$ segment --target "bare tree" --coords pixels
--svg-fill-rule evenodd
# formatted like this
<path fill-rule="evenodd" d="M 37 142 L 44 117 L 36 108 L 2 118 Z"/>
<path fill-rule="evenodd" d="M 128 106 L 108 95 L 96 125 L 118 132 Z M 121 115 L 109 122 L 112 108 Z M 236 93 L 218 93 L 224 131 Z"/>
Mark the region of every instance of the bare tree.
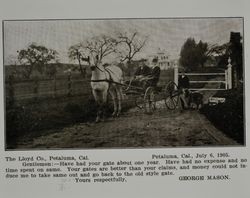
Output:
<path fill-rule="evenodd" d="M 222 45 L 214 44 L 212 44 L 208 45 L 208 49 L 206 53 L 207 56 L 222 55 L 226 53 L 227 53 L 230 43 L 226 43 Z"/>
<path fill-rule="evenodd" d="M 80 42 L 79 44 L 73 45 L 68 49 L 68 55 L 71 60 L 77 60 L 79 65 L 80 71 L 83 77 L 85 78 L 86 76 L 86 67 L 83 67 L 82 62 L 85 55 L 84 52 L 84 47 Z"/>
<path fill-rule="evenodd" d="M 127 60 L 128 63 L 131 63 L 131 61 L 137 53 L 141 51 L 141 49 L 145 46 L 147 39 L 148 38 L 140 38 L 139 32 L 135 31 L 130 34 L 126 33 L 118 33 L 118 44 L 122 45 L 119 49 L 118 51 L 121 63 Z"/>
<path fill-rule="evenodd" d="M 111 54 L 116 52 L 117 41 L 113 38 L 108 36 L 103 35 L 101 36 L 94 37 L 90 40 L 86 41 L 85 45 L 84 43 L 83 45 L 86 50 L 87 53 L 95 60 L 94 64 L 98 64 L 98 63 L 102 62 L 103 58 L 106 57 Z"/>
<path fill-rule="evenodd" d="M 90 39 L 84 42 L 79 43 L 70 47 L 68 51 L 68 55 L 71 60 L 77 60 L 79 65 L 81 74 L 85 77 L 86 77 L 86 67 L 83 67 L 83 62 L 86 61 L 90 63 L 90 56 L 93 61 L 95 61 L 91 64 L 97 64 L 102 62 L 103 58 L 115 52 L 116 52 L 116 48 L 117 42 L 114 38 L 106 36 L 107 35 L 100 35 L 102 36 L 97 36 Z"/>

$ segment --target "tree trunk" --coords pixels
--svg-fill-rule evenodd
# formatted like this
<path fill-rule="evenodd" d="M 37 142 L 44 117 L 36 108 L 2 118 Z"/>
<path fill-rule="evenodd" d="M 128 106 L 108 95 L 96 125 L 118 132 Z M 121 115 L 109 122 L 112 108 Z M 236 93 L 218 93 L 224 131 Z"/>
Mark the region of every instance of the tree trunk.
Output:
<path fill-rule="evenodd" d="M 86 68 L 84 68 L 82 67 L 80 59 L 78 59 L 80 70 L 81 74 L 83 78 L 86 78 Z"/>

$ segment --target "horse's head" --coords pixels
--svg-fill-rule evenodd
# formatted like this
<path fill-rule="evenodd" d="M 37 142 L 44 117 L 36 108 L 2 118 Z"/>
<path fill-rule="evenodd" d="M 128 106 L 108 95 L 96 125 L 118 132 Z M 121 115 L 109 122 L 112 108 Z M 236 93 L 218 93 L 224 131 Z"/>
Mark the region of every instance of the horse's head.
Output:
<path fill-rule="evenodd" d="M 93 71 L 95 68 L 96 67 L 95 64 L 92 64 L 90 63 L 95 61 L 90 60 L 90 56 L 89 56 L 86 58 L 83 57 L 81 58 L 83 62 L 84 61 L 88 63 L 90 67 L 91 70 Z"/>
<path fill-rule="evenodd" d="M 101 62 L 98 55 L 92 57 L 92 62 L 91 60 L 92 64 L 90 65 L 90 69 L 93 71 L 98 68 L 100 69 L 101 65 Z"/>
<path fill-rule="evenodd" d="M 90 57 L 88 56 L 87 58 L 81 57 L 81 60 L 89 63 L 87 64 L 90 64 Z"/>
<path fill-rule="evenodd" d="M 101 63 L 100 59 L 99 61 L 99 56 L 97 55 L 95 56 L 90 56 L 92 57 L 88 56 L 87 58 L 82 58 L 82 61 L 88 62 L 89 65 L 91 70 L 94 71 L 95 69 L 100 67 Z"/>

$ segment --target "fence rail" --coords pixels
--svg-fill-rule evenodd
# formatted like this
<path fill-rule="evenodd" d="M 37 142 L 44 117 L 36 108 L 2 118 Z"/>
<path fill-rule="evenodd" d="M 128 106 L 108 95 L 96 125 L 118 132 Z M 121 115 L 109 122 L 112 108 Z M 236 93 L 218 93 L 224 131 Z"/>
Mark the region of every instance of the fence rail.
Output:
<path fill-rule="evenodd" d="M 91 92 L 90 84 L 89 83 L 89 79 L 85 79 L 77 78 L 72 79 L 70 75 L 69 76 L 65 76 L 64 78 L 61 77 L 57 79 L 44 79 L 38 80 L 36 79 L 32 80 L 20 81 L 16 81 L 8 79 L 5 83 L 5 94 L 7 99 L 7 103 L 9 101 L 21 102 L 23 100 L 38 98 L 53 98 L 68 95 L 66 96 L 83 95 L 89 95 Z"/>
<path fill-rule="evenodd" d="M 212 75 L 225 75 L 225 73 L 184 73 L 187 75 L 199 75 L 197 76 L 201 75 L 205 75 L 203 76 L 209 75 L 207 76 Z"/>
<path fill-rule="evenodd" d="M 190 81 L 190 83 L 226 83 L 226 81 L 221 81 L 217 80 L 219 81 Z"/>
<path fill-rule="evenodd" d="M 221 90 L 232 89 L 232 69 L 231 60 L 229 57 L 228 62 L 227 68 L 224 73 L 218 72 L 219 73 L 214 72 L 208 73 L 185 73 L 185 75 L 190 76 L 207 76 L 205 77 L 212 76 L 221 76 L 219 77 L 224 78 L 223 80 L 221 79 L 215 80 L 214 78 L 211 80 L 191 80 L 190 83 L 193 84 L 204 84 L 208 83 L 215 84 L 220 84 L 218 85 L 224 84 L 224 88 L 213 88 L 215 87 L 207 88 L 190 88 L 190 90 L 204 90 L 208 91 L 210 90 L 212 91 L 217 90 Z M 178 66 L 176 65 L 174 69 L 174 80 L 177 85 L 178 85 L 178 80 L 180 75 L 181 75 L 178 70 Z"/>
<path fill-rule="evenodd" d="M 84 80 L 81 75 L 71 74 L 67 74 L 69 75 L 59 76 L 54 79 L 48 79 L 44 78 L 38 79 L 32 79 L 28 80 L 20 79 L 19 80 L 10 78 L 6 79 L 5 84 L 5 96 L 7 102 L 14 101 L 20 103 L 28 101 L 31 99 L 46 98 L 55 98 L 63 96 L 92 96 L 90 84 L 90 75 Z M 165 70 L 161 71 L 161 75 L 159 81 L 159 85 L 164 86 L 168 81 L 173 80 L 173 73 L 174 75 L 173 69 L 168 69 L 170 70 Z M 132 77 L 126 77 L 129 79 Z"/>

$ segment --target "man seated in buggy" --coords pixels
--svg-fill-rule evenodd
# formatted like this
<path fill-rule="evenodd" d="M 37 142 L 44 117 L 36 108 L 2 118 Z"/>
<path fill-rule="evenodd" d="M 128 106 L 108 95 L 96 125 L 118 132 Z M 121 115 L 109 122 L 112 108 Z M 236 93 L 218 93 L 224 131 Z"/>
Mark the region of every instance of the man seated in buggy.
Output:
<path fill-rule="evenodd" d="M 152 61 L 152 66 L 150 76 L 149 74 L 147 82 L 148 86 L 157 87 L 157 84 L 159 80 L 160 76 L 160 67 L 158 65 L 158 58 L 154 58 Z"/>
<path fill-rule="evenodd" d="M 158 65 L 158 59 L 156 58 L 155 57 L 152 61 L 152 66 L 151 68 L 149 67 L 145 64 L 145 60 L 140 62 L 139 65 L 139 66 L 136 71 L 133 78 L 131 79 L 130 84 L 130 85 L 140 87 L 144 89 L 145 89 L 150 86 L 155 87 L 157 87 L 157 84 L 159 80 L 160 74 L 160 68 Z"/>
<path fill-rule="evenodd" d="M 131 85 L 136 86 L 143 87 L 145 83 L 144 82 L 148 77 L 151 73 L 151 69 L 147 66 L 145 62 L 147 61 L 144 59 L 139 62 L 139 66 L 136 71 L 135 70 L 134 76 L 131 80 Z"/>
<path fill-rule="evenodd" d="M 154 58 L 152 61 L 150 72 L 149 74 L 142 78 L 141 79 L 142 85 L 143 83 L 142 87 L 145 89 L 150 86 L 156 88 L 160 77 L 160 67 L 158 65 L 158 58 Z"/>

